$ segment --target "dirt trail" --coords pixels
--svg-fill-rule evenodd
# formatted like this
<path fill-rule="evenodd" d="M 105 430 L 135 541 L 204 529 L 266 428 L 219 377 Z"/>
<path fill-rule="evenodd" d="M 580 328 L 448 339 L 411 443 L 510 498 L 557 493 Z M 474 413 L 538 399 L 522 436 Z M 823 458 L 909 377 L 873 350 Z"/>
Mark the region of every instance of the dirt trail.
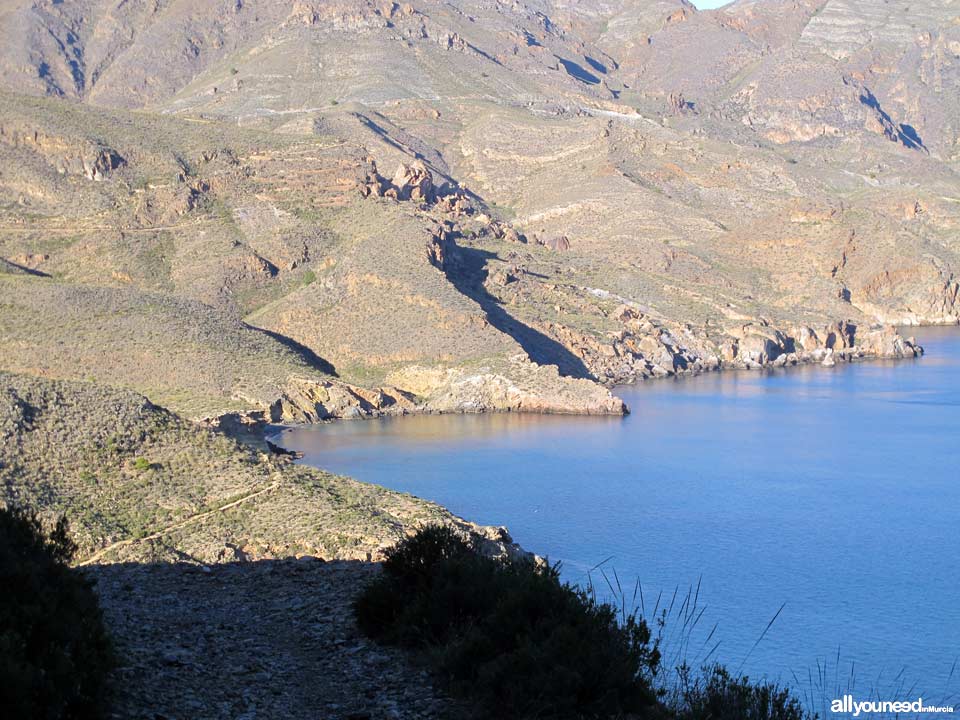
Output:
<path fill-rule="evenodd" d="M 95 563 L 113 550 L 136 543 L 157 539 L 170 532 L 181 528 L 187 525 L 231 508 L 276 489 L 280 485 L 280 481 L 276 481 L 267 486 L 216 508 L 194 515 L 170 525 L 148 535 L 137 538 L 131 538 L 113 543 L 105 547 L 81 561 L 79 566 L 88 566 Z"/>

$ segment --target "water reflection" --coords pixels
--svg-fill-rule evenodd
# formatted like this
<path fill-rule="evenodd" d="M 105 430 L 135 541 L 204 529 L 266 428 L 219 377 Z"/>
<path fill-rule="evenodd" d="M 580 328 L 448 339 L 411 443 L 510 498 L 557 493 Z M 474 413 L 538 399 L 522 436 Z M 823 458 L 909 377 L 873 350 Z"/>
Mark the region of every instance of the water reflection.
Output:
<path fill-rule="evenodd" d="M 550 415 L 507 413 L 468 415 L 420 415 L 386 418 L 374 421 L 337 422 L 322 426 L 322 432 L 314 432 L 315 428 L 286 428 L 284 442 L 289 448 L 307 441 L 310 452 L 332 449 L 341 450 L 354 446 L 367 446 L 373 442 L 382 447 L 383 443 L 422 448 L 445 447 L 463 440 L 475 442 L 496 442 L 506 437 L 520 437 L 525 434 L 566 434 L 579 423 L 605 427 L 622 423 L 621 417 L 590 417 Z"/>

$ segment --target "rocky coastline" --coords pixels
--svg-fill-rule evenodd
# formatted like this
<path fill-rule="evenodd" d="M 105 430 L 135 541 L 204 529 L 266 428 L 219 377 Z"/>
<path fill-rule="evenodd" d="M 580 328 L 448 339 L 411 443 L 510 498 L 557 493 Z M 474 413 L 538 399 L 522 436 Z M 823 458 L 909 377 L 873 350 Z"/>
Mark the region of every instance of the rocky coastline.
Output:
<path fill-rule="evenodd" d="M 549 326 L 549 331 L 563 341 L 601 383 L 608 386 L 634 383 L 642 380 L 690 375 L 723 370 L 758 370 L 790 367 L 805 364 L 832 366 L 838 363 L 882 359 L 910 359 L 922 356 L 923 349 L 912 336 L 904 338 L 894 326 L 878 324 L 863 330 L 851 321 L 840 321 L 817 327 L 804 326 L 782 329 L 762 320 L 727 327 L 720 331 L 709 327 L 697 330 L 689 326 L 671 327 L 658 324 L 634 309 L 624 306 L 616 314 L 625 327 L 599 340 L 557 325 Z"/>
<path fill-rule="evenodd" d="M 805 365 L 834 366 L 838 364 L 882 360 L 902 360 L 922 357 L 924 350 L 913 336 L 904 338 L 892 325 L 879 325 L 863 331 L 845 320 L 816 330 L 806 326 L 787 333 L 763 323 L 742 325 L 739 336 L 713 342 L 706 332 L 696 334 L 688 328 L 680 334 L 657 328 L 627 307 L 623 312 L 633 328 L 609 336 L 607 344 L 556 326 L 549 328 L 578 355 L 596 376 L 573 381 L 581 387 L 594 387 L 591 401 L 521 391 L 504 377 L 489 373 L 471 374 L 462 370 L 447 370 L 447 375 L 457 379 L 448 383 L 446 392 L 425 400 L 390 385 L 370 390 L 335 380 L 320 382 L 306 379 L 292 382 L 280 397 L 265 410 L 231 413 L 203 420 L 204 424 L 261 445 L 275 438 L 271 428 L 343 420 L 372 419 L 419 414 L 456 414 L 516 412 L 539 414 L 622 415 L 631 412 L 628 406 L 611 392 L 616 386 L 661 379 L 691 377 L 710 372 L 779 370 Z M 548 373 L 554 368 L 539 368 Z"/>

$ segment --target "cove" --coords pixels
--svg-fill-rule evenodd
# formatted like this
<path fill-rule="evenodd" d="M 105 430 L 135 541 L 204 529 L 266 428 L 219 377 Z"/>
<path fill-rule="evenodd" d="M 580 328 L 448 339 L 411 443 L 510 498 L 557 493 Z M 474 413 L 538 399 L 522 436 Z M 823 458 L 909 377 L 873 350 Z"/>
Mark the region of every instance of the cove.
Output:
<path fill-rule="evenodd" d="M 693 663 L 707 655 L 749 675 L 778 679 L 828 705 L 834 689 L 894 694 L 920 691 L 932 701 L 960 692 L 960 666 L 953 670 L 960 648 L 960 332 L 956 328 L 926 328 L 915 331 L 927 354 L 916 361 L 878 362 L 766 372 L 722 372 L 684 379 L 655 381 L 617 390 L 633 411 L 625 419 L 519 415 L 423 416 L 289 428 L 278 442 L 305 454 L 302 462 L 432 500 L 475 522 L 507 526 L 518 543 L 563 564 L 566 579 L 581 583 L 599 562 L 610 579 L 614 570 L 630 594 L 639 579 L 648 616 L 659 594 L 663 606 L 699 584 L 698 611 L 704 612 L 682 653 Z M 589 575 L 602 590 L 606 584 L 596 569 Z M 766 625 L 783 608 L 759 644 Z"/>

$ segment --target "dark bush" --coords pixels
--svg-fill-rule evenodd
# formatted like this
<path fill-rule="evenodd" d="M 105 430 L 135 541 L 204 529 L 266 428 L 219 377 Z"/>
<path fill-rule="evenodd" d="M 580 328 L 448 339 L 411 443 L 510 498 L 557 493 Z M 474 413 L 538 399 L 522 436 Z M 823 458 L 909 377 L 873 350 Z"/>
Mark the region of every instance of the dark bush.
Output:
<path fill-rule="evenodd" d="M 767 682 L 752 682 L 746 677 L 734 677 L 721 665 L 703 668 L 701 675 L 692 677 L 687 669 L 681 669 L 676 716 L 678 720 L 811 720 L 815 717 L 804 710 L 797 699 L 792 696 L 789 690 Z"/>
<path fill-rule="evenodd" d="M 471 699 L 487 716 L 502 718 L 606 718 L 632 713 L 639 717 L 663 717 L 652 683 L 660 656 L 646 624 L 636 616 L 619 617 L 615 609 L 560 581 L 558 570 L 525 560 L 497 560 L 477 554 L 450 529 L 431 526 L 388 551 L 382 574 L 360 595 L 354 607 L 360 627 L 375 639 L 423 651 L 440 677 L 455 694 Z"/>
<path fill-rule="evenodd" d="M 35 514 L 17 509 L 0 509 L 0 706 L 7 717 L 37 720 L 84 719 L 103 717 L 106 681 L 112 657 L 96 595 L 83 575 L 68 566 L 77 548 L 67 534 L 67 521 L 62 518 L 48 536 Z"/>

